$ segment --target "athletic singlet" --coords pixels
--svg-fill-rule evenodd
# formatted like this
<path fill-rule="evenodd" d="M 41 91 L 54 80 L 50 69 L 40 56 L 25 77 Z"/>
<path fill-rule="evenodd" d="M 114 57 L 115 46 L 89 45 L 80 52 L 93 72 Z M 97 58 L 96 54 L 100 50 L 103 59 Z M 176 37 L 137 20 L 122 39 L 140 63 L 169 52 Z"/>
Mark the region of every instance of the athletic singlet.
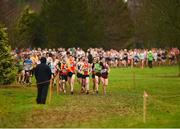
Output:
<path fill-rule="evenodd" d="M 89 75 L 89 64 L 88 63 L 84 63 L 83 68 L 83 74 L 85 75 Z"/>
<path fill-rule="evenodd" d="M 100 73 L 102 68 L 99 63 L 97 63 L 94 65 L 94 69 L 95 73 Z"/>
<path fill-rule="evenodd" d="M 35 68 L 38 60 L 38 58 L 33 56 L 30 58 L 32 60 L 32 64 L 33 68 Z"/>
<path fill-rule="evenodd" d="M 76 67 L 74 61 L 69 60 L 68 63 L 68 72 L 76 73 L 75 72 Z"/>
<path fill-rule="evenodd" d="M 32 69 L 32 60 L 30 59 L 25 59 L 24 62 L 24 70 L 27 70 L 28 71 Z"/>
<path fill-rule="evenodd" d="M 67 69 L 66 64 L 62 64 L 61 67 L 61 73 L 62 75 L 66 75 L 67 73 Z"/>
<path fill-rule="evenodd" d="M 108 65 L 106 64 L 104 65 L 103 66 L 101 72 L 102 74 L 107 73 L 108 73 Z"/>
<path fill-rule="evenodd" d="M 83 74 L 82 68 L 83 66 L 83 62 L 79 62 L 78 61 L 77 66 L 78 73 Z"/>
<path fill-rule="evenodd" d="M 55 73 L 56 69 L 55 71 L 55 66 L 54 62 L 51 62 L 50 64 L 50 68 L 52 73 Z"/>

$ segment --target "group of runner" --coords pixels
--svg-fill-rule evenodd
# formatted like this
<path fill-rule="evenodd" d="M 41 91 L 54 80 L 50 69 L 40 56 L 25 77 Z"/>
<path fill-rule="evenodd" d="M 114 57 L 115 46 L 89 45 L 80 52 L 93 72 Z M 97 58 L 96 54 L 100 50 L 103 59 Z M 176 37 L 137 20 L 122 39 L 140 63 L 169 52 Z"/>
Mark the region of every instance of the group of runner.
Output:
<path fill-rule="evenodd" d="M 154 48 L 150 50 L 146 49 L 142 49 L 126 50 L 128 49 L 120 50 L 105 50 L 101 48 L 90 48 L 86 51 L 80 48 L 72 48 L 66 49 L 62 48 L 54 49 L 43 49 L 40 48 L 36 49 L 14 49 L 12 52 L 15 58 L 18 69 L 18 83 L 31 83 L 31 76 L 33 76 L 33 71 L 36 65 L 40 63 L 40 59 L 42 56 L 47 58 L 47 63 L 51 69 L 52 74 L 52 78 L 54 81 L 58 78 L 60 79 L 59 83 L 60 87 L 60 91 L 66 93 L 66 89 L 67 81 L 70 86 L 70 90 L 72 95 L 74 92 L 74 86 L 75 78 L 76 76 L 78 81 L 81 86 L 81 92 L 89 94 L 89 90 L 90 78 L 92 78 L 93 86 L 93 92 L 98 94 L 98 90 L 100 82 L 102 82 L 103 88 L 103 94 L 106 95 L 106 88 L 108 84 L 108 75 L 110 71 L 110 67 L 139 67 L 143 68 L 147 66 L 151 67 L 157 65 L 155 66 L 168 65 L 173 65 L 177 63 L 179 52 L 179 48 L 164 49 L 160 49 Z"/>
<path fill-rule="evenodd" d="M 126 49 L 117 51 L 112 49 L 107 51 L 100 52 L 100 55 L 104 55 L 102 56 L 105 57 L 110 67 L 115 67 L 113 68 L 120 67 L 139 67 L 143 69 L 145 67 L 150 66 L 148 67 L 156 66 L 173 65 L 177 64 L 178 60 L 179 50 L 178 48 L 164 49 L 160 49 L 154 48 L 149 50 L 147 49 L 132 49 L 128 50 Z"/>
<path fill-rule="evenodd" d="M 99 94 L 98 93 L 98 91 L 100 82 L 102 83 L 103 89 L 103 94 L 106 95 L 106 88 L 108 84 L 108 75 L 110 71 L 109 65 L 107 63 L 105 59 L 106 58 L 93 57 L 90 53 L 85 55 L 84 51 L 80 50 L 79 53 L 83 53 L 76 56 L 74 56 L 73 49 L 65 51 L 63 50 L 65 49 L 60 49 L 60 51 L 48 50 L 49 51 L 45 50 L 37 49 L 39 50 L 30 50 L 22 51 L 16 50 L 14 51 L 16 62 L 17 67 L 19 68 L 18 73 L 19 73 L 18 80 L 19 83 L 31 83 L 31 76 L 33 76 L 34 68 L 35 70 L 36 65 L 40 63 L 40 58 L 42 57 L 46 57 L 47 61 L 47 66 L 48 64 L 50 68 L 52 73 L 52 79 L 53 83 L 55 83 L 60 86 L 59 90 L 65 93 L 66 93 L 66 89 L 67 81 L 70 86 L 70 91 L 72 95 L 74 92 L 74 87 L 75 77 L 77 77 L 77 80 L 81 87 L 81 93 L 84 93 L 89 94 L 89 89 L 90 79 L 92 76 L 93 84 L 93 93 Z M 56 81 L 59 80 L 58 82 Z"/>

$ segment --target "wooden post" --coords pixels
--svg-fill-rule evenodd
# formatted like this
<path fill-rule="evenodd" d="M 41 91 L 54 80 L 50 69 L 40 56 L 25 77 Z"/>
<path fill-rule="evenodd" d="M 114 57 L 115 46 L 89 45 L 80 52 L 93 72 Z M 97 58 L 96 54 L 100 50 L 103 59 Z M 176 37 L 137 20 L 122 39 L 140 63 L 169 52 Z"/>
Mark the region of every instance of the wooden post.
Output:
<path fill-rule="evenodd" d="M 52 93 L 52 86 L 53 82 L 51 78 L 50 82 L 50 86 L 49 97 L 49 105 L 51 103 Z"/>
<path fill-rule="evenodd" d="M 57 85 L 56 86 L 57 94 L 59 94 L 59 90 L 60 86 L 59 81 L 59 72 L 57 75 L 56 81 Z"/>
<path fill-rule="evenodd" d="M 146 119 L 147 115 L 146 113 L 147 107 L 147 101 L 148 93 L 147 95 L 146 91 L 144 91 L 143 98 L 143 122 L 146 123 Z"/>

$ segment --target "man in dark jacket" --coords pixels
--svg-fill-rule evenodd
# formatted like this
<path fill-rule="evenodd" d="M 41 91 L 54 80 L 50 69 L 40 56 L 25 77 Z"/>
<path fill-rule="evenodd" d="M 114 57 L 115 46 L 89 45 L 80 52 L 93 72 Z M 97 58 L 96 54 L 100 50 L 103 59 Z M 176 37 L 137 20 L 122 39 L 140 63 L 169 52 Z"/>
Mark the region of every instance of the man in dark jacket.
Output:
<path fill-rule="evenodd" d="M 47 95 L 48 91 L 49 83 L 50 85 L 51 74 L 51 70 L 49 66 L 47 65 L 46 64 L 46 59 L 47 58 L 43 57 L 40 59 L 41 63 L 42 64 L 37 65 L 35 69 L 35 76 L 37 84 L 38 93 L 36 101 L 37 101 L 37 104 L 45 104 L 46 102 Z"/>

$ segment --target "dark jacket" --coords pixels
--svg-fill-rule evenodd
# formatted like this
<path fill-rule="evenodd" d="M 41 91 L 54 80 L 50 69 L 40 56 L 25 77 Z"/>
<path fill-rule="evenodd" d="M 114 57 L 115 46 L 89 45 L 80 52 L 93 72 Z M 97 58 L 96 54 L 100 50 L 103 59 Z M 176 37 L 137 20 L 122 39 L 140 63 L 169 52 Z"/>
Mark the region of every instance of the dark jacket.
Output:
<path fill-rule="evenodd" d="M 37 83 L 41 83 L 47 81 L 51 79 L 51 70 L 49 66 L 44 63 L 41 62 L 41 64 L 37 65 L 35 69 L 35 77 L 37 81 Z"/>

